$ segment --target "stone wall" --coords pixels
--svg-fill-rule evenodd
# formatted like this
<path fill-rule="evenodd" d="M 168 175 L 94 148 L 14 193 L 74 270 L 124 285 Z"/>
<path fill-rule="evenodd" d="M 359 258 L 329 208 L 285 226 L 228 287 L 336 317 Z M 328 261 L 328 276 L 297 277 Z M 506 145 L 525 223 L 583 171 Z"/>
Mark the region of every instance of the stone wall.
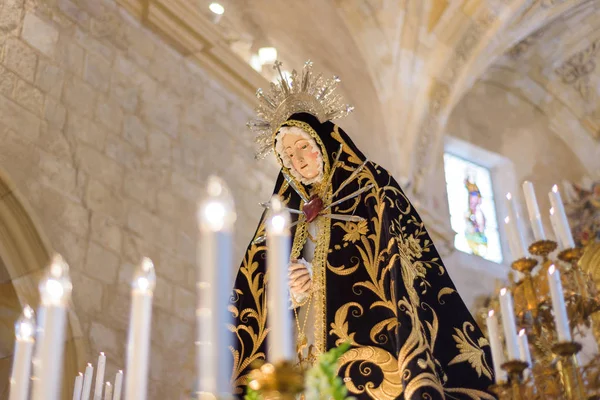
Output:
<path fill-rule="evenodd" d="M 229 183 L 238 208 L 235 260 L 239 260 L 261 214 L 257 203 L 269 198 L 277 169 L 269 161 L 255 162 L 252 138 L 243 123 L 253 114 L 249 106 L 223 88 L 201 68 L 182 57 L 124 13 L 110 0 L 4 0 L 0 5 L 0 167 L 12 179 L 37 216 L 54 249 L 64 255 L 71 266 L 73 285 L 73 307 L 89 340 L 89 362 L 102 350 L 108 357 L 107 378 L 124 366 L 124 352 L 129 310 L 129 285 L 135 265 L 143 254 L 154 259 L 158 276 L 153 309 L 150 391 L 152 399 L 175 399 L 192 385 L 196 239 L 195 206 L 208 175 L 215 172 Z"/>

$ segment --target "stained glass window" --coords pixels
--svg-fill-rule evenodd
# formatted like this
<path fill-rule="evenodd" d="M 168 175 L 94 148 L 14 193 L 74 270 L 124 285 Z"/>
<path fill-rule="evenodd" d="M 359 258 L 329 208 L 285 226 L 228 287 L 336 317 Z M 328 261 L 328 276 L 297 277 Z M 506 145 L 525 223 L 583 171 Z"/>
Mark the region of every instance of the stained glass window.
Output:
<path fill-rule="evenodd" d="M 456 232 L 454 244 L 456 249 L 467 253 L 476 255 L 497 263 L 502 263 L 502 255 L 490 171 L 486 168 L 449 153 L 444 153 L 444 160 L 445 174 L 452 229 Z"/>

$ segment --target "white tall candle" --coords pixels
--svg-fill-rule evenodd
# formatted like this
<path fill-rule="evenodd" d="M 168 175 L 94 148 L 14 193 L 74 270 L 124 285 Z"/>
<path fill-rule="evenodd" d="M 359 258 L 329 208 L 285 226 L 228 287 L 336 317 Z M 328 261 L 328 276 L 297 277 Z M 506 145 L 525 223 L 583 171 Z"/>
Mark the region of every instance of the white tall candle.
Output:
<path fill-rule="evenodd" d="M 521 361 L 527 362 L 529 365 L 528 370 L 526 370 L 524 375 L 526 379 L 529 374 L 529 369 L 533 368 L 533 364 L 531 356 L 527 337 L 525 329 L 521 329 L 518 336 L 519 346 L 519 352 Z"/>
<path fill-rule="evenodd" d="M 268 360 L 272 363 L 293 359 L 293 330 L 291 316 L 288 305 L 289 293 L 287 272 L 290 259 L 290 233 L 289 228 L 290 216 L 278 198 L 274 197 L 271 201 L 271 211 L 266 224 L 267 238 L 267 305 L 268 309 L 267 320 L 269 324 L 270 332 L 268 338 Z"/>
<path fill-rule="evenodd" d="M 554 234 L 555 234 L 557 244 L 559 249 L 563 249 L 565 248 L 557 223 L 557 218 L 554 207 L 550 207 L 549 213 L 550 219 Z"/>
<path fill-rule="evenodd" d="M 198 211 L 199 235 L 198 268 L 197 326 L 198 388 L 199 392 L 227 397 L 231 391 L 230 378 L 233 360 L 229 348 L 231 335 L 227 328 L 231 321 L 232 316 L 228 309 L 231 280 L 234 271 L 232 261 L 232 238 L 233 226 L 236 218 L 234 201 L 225 183 L 219 178 L 211 176 L 208 181 L 206 198 L 200 203 Z"/>
<path fill-rule="evenodd" d="M 41 303 L 44 314 L 41 340 L 36 347 L 36 359 L 39 369 L 39 377 L 34 382 L 32 400 L 57 400 L 60 396 L 62 376 L 63 354 L 65 335 L 67 305 L 72 289 L 68 273 L 69 267 L 60 255 L 55 255 L 51 263 L 47 277 L 41 281 L 40 286 Z"/>
<path fill-rule="evenodd" d="M 132 298 L 129 330 L 128 335 L 126 369 L 125 396 L 126 400 L 145 400 L 147 396 L 147 387 L 149 360 L 149 354 L 152 308 L 153 291 L 156 283 L 154 266 L 151 260 L 144 257 L 136 272 L 132 285 Z"/>
<path fill-rule="evenodd" d="M 512 295 L 506 288 L 502 288 L 500 292 L 500 301 L 502 317 L 502 321 L 506 344 L 509 360 L 516 360 L 520 359 L 514 312 L 513 305 Z"/>
<path fill-rule="evenodd" d="M 42 343 L 43 334 L 43 330 L 45 318 L 45 308 L 39 303 L 36 313 L 36 324 L 35 343 Z M 31 377 L 32 383 L 39 379 L 41 374 L 39 357 L 40 355 L 40 349 L 39 345 L 34 346 L 34 351 L 32 359 L 32 364 Z"/>
<path fill-rule="evenodd" d="M 511 255 L 515 260 L 520 258 L 522 258 L 518 256 L 519 252 L 517 245 L 516 235 L 513 229 L 513 224 L 511 224 L 510 216 L 505 217 L 505 230 L 509 245 Z"/>
<path fill-rule="evenodd" d="M 554 314 L 554 318 L 559 342 L 571 342 L 572 340 L 566 306 L 563 293 L 562 284 L 560 278 L 560 271 L 553 265 L 551 265 L 548 270 L 548 279 L 551 295 Z"/>
<path fill-rule="evenodd" d="M 533 184 L 526 180 L 523 184 L 523 189 L 527 206 L 529 217 L 535 240 L 537 241 L 546 239 L 541 217 L 535 193 Z"/>
<path fill-rule="evenodd" d="M 106 382 L 104 390 L 104 400 L 112 400 L 113 390 L 113 388 L 110 382 Z"/>
<path fill-rule="evenodd" d="M 507 382 L 507 372 L 500 367 L 505 361 L 503 349 L 500 339 L 497 317 L 494 314 L 494 310 L 490 310 L 486 319 L 486 322 L 488 330 L 488 336 L 490 343 L 494 371 L 496 383 Z"/>
<path fill-rule="evenodd" d="M 88 363 L 86 367 L 85 373 L 84 376 L 82 392 L 82 400 L 89 400 L 91 392 L 92 381 L 93 375 L 93 371 L 94 369 L 91 363 Z"/>
<path fill-rule="evenodd" d="M 123 379 L 123 372 L 124 371 L 120 370 L 116 373 L 114 387 L 113 396 L 113 400 L 121 400 L 122 381 Z"/>
<path fill-rule="evenodd" d="M 554 185 L 551 192 L 549 192 L 549 196 L 551 204 L 555 211 L 556 224 L 558 233 L 565 248 L 575 248 L 575 245 L 572 234 L 566 214 L 561 196 L 557 185 Z"/>
<path fill-rule="evenodd" d="M 94 400 L 102 400 L 102 393 L 104 385 L 104 378 L 106 361 L 106 357 L 104 353 L 100 351 L 96 368 L 96 375 L 94 395 Z"/>
<path fill-rule="evenodd" d="M 10 380 L 10 395 L 9 400 L 27 400 L 28 396 L 29 388 L 31 364 L 31 359 L 35 342 L 34 338 L 35 330 L 35 316 L 32 308 L 26 305 L 20 317 L 15 324 L 15 334 L 16 338 L 12 369 Z"/>
<path fill-rule="evenodd" d="M 528 257 L 528 250 L 526 242 L 524 235 L 524 231 L 521 220 L 517 212 L 516 203 L 513 198 L 511 193 L 507 193 L 506 197 L 507 201 L 507 206 L 509 213 L 509 223 L 514 236 L 515 249 L 514 258 L 517 259 Z"/>
<path fill-rule="evenodd" d="M 73 392 L 73 400 L 81 400 L 82 389 L 83 383 L 83 375 L 80 371 L 79 373 L 75 380 Z"/>

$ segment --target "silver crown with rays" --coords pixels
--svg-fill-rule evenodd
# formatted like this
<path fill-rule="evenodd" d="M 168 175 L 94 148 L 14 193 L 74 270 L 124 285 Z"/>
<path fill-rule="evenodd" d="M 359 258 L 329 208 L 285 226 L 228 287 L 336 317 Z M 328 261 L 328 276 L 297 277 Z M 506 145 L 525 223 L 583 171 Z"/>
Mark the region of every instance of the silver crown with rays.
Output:
<path fill-rule="evenodd" d="M 281 69 L 282 62 L 276 61 L 273 67 L 278 72 L 279 78 L 277 83 L 271 83 L 269 92 L 265 93 L 262 89 L 258 89 L 256 94 L 260 101 L 256 111 L 258 118 L 247 123 L 248 127 L 256 134 L 256 141 L 259 146 L 256 158 L 263 158 L 271 152 L 273 148 L 274 135 L 281 125 L 293 114 L 304 112 L 314 115 L 321 123 L 347 116 L 355 108 L 344 103 L 341 95 L 334 92 L 340 80 L 336 75 L 330 79 L 323 78 L 321 74 L 314 75 L 312 69 L 313 62 L 309 61 L 305 63 L 301 75 L 294 69 L 287 80 Z"/>

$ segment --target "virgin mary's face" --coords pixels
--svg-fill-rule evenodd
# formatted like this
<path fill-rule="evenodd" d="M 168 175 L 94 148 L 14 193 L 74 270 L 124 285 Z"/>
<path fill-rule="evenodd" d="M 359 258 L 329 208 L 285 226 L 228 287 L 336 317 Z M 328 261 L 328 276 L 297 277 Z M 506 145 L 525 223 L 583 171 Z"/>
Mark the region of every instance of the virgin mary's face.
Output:
<path fill-rule="evenodd" d="M 319 150 L 315 151 L 314 147 L 306 137 L 292 133 L 288 133 L 282 138 L 283 150 L 290 159 L 293 167 L 301 176 L 307 179 L 311 179 L 315 177 L 320 173 L 321 165 L 318 161 Z"/>

